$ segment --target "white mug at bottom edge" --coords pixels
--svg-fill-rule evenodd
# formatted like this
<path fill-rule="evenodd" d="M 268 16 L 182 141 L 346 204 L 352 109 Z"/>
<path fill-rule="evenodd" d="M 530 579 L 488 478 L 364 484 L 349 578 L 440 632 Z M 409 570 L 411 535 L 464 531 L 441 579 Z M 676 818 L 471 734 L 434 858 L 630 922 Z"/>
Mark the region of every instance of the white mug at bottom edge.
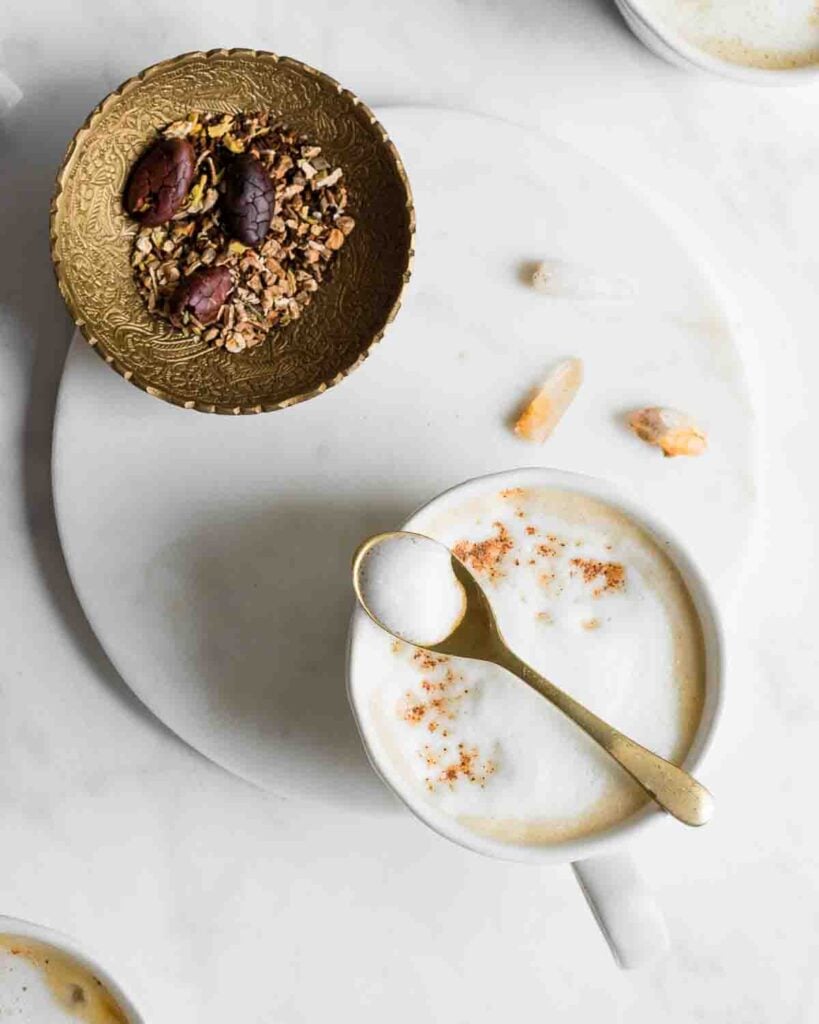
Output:
<path fill-rule="evenodd" d="M 11 917 L 0 915 L 0 934 L 22 939 L 29 939 L 52 947 L 68 956 L 98 979 L 125 1013 L 129 1024 L 146 1024 L 145 1019 L 139 1012 L 131 999 L 103 965 L 73 938 L 58 931 L 27 921 Z"/>
<path fill-rule="evenodd" d="M 357 679 L 367 646 L 360 639 L 371 623 L 361 608 L 355 608 L 350 628 L 347 665 L 348 697 L 367 755 L 377 774 L 421 821 L 445 838 L 471 850 L 495 858 L 542 864 L 571 864 L 595 916 L 621 966 L 634 967 L 654 958 L 668 946 L 668 936 L 661 914 L 623 847 L 643 832 L 666 823 L 683 829 L 652 803 L 618 825 L 598 834 L 561 843 L 538 845 L 510 843 L 477 834 L 444 813 L 413 799 L 412 792 L 389 761 L 379 755 L 370 740 L 365 718 L 360 712 Z M 724 635 L 717 609 L 703 571 L 695 563 L 682 540 L 643 507 L 635 504 L 608 483 L 585 475 L 549 469 L 533 468 L 512 470 L 478 477 L 452 487 L 418 509 L 400 528 L 410 530 L 418 529 L 418 518 L 443 511 L 473 497 L 515 487 L 550 487 L 577 492 L 604 502 L 620 510 L 646 529 L 667 553 L 682 576 L 694 602 L 703 632 L 706 660 L 706 699 L 701 721 L 683 767 L 692 772 L 699 770 L 713 737 L 721 709 L 724 675 Z"/>

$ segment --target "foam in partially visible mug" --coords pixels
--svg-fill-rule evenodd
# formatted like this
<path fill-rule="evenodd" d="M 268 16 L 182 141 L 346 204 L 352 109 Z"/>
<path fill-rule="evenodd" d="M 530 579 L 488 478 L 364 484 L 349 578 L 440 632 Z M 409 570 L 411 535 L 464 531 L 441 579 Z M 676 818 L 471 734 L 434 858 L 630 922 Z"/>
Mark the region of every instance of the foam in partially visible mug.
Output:
<path fill-rule="evenodd" d="M 512 649 L 544 675 L 634 739 L 667 758 L 680 762 L 692 743 L 702 712 L 705 689 L 704 644 L 700 622 L 688 591 L 675 565 L 647 532 L 618 509 L 578 493 L 537 487 L 501 491 L 422 516 L 412 526 L 448 545 L 479 579 L 491 602 L 501 629 Z M 362 675 L 368 731 L 412 792 L 412 802 L 430 804 L 482 834 L 513 842 L 550 843 L 598 832 L 624 819 L 646 803 L 645 793 L 588 736 L 524 683 L 492 665 L 439 656 L 387 638 L 373 630 Z"/>
<path fill-rule="evenodd" d="M 0 1019 L 35 1024 L 129 1024 L 129 1018 L 112 994 L 94 974 L 73 957 L 51 945 L 24 937 L 0 934 Z"/>
<path fill-rule="evenodd" d="M 771 69 L 786 69 L 819 64 L 819 11 L 815 0 L 645 0 L 644 7 L 662 23 L 694 45 L 719 58 L 739 65 Z"/>

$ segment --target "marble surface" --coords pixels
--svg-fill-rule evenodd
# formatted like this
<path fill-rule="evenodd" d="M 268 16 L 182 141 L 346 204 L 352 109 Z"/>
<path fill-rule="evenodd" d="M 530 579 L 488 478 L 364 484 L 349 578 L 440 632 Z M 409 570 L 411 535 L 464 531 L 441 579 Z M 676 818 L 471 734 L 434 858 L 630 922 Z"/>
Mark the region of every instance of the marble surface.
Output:
<path fill-rule="evenodd" d="M 597 1016 L 628 1022 L 810 1022 L 819 1012 L 815 963 L 819 939 L 813 746 L 819 721 L 813 613 L 819 599 L 819 486 L 814 467 L 814 377 L 819 365 L 815 333 L 819 153 L 812 137 L 819 91 L 765 90 L 687 75 L 656 60 L 631 38 L 606 0 L 437 0 L 375 5 L 362 0 L 212 4 L 7 0 L 0 15 L 0 66 L 24 89 L 24 98 L 0 129 L 0 562 L 3 662 L 0 674 L 0 825 L 0 910 L 74 933 L 113 968 L 152 1021 L 205 1024 L 225 1020 L 299 1022 L 319 1019 L 484 1021 L 544 1014 L 579 1024 Z M 71 332 L 48 266 L 46 210 L 54 168 L 74 127 L 99 98 L 134 70 L 175 51 L 226 44 L 270 47 L 323 67 L 374 104 L 406 101 L 461 107 L 508 117 L 556 134 L 688 206 L 721 255 L 721 272 L 740 293 L 750 332 L 747 357 L 763 419 L 764 520 L 736 623 L 743 641 L 733 652 L 732 687 L 709 778 L 720 799 L 720 816 L 701 834 L 660 830 L 638 850 L 677 941 L 674 955 L 641 973 L 618 973 L 567 871 L 494 863 L 448 846 L 397 810 L 375 815 L 330 807 L 309 810 L 236 781 L 185 747 L 138 705 L 107 661 L 82 615 L 66 576 L 56 534 L 50 490 L 50 442 L 55 393 Z"/>

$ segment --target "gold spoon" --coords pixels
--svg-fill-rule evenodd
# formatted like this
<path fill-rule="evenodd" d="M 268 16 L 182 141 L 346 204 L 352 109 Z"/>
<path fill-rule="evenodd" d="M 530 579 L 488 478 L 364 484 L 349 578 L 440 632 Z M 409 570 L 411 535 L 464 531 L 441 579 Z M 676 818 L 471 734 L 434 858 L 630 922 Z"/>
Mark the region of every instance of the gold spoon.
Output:
<path fill-rule="evenodd" d="M 604 721 L 525 663 L 506 645 L 484 591 L 466 567 L 450 552 L 452 570 L 464 593 L 463 613 L 447 637 L 434 644 L 414 645 L 437 654 L 478 660 L 502 667 L 523 681 L 548 700 L 592 738 L 667 812 L 689 826 L 699 826 L 708 822 L 713 813 L 714 803 L 710 792 L 682 769 L 632 740 Z M 395 633 L 373 613 L 365 600 L 362 582 L 364 563 L 375 547 L 387 541 L 405 537 L 431 539 L 419 534 L 394 532 L 375 535 L 362 543 L 353 557 L 353 583 L 359 603 L 372 620 L 389 634 L 401 640 L 408 639 Z"/>

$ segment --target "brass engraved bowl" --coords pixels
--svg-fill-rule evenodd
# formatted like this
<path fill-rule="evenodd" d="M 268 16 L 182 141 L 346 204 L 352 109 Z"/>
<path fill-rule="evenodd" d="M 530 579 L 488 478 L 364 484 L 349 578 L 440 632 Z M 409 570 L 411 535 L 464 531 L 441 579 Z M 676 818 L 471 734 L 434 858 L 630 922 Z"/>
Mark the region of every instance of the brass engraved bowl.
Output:
<path fill-rule="evenodd" d="M 72 316 L 87 340 L 115 371 L 148 393 L 185 408 L 228 414 L 255 413 L 283 408 L 322 393 L 360 365 L 396 315 L 411 267 L 414 232 L 414 212 L 410 189 L 399 155 L 370 110 L 330 77 L 293 59 L 243 48 L 184 54 L 152 66 L 116 89 L 95 109 L 71 141 L 58 176 L 51 211 L 51 250 L 59 287 Z M 149 313 L 136 287 L 129 261 L 137 225 L 124 214 L 121 195 L 132 164 L 159 127 L 196 109 L 223 112 L 270 110 L 281 120 L 322 146 L 330 162 L 343 166 L 355 228 L 331 265 L 330 272 L 300 319 L 270 332 L 265 342 L 246 353 L 230 354 L 183 333 Z"/>

